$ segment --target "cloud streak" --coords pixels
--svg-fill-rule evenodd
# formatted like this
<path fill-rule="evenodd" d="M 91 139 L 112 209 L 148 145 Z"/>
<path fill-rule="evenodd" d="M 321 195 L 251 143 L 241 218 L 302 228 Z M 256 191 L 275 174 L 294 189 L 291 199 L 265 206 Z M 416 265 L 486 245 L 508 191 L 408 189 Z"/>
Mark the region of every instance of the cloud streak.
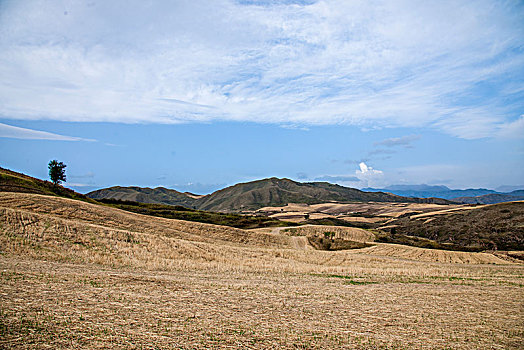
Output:
<path fill-rule="evenodd" d="M 3 2 L 0 14 L 0 116 L 18 119 L 43 119 L 69 121 L 103 121 L 131 123 L 169 123 L 227 121 L 249 121 L 306 127 L 315 125 L 348 124 L 364 128 L 407 127 L 431 127 L 462 138 L 496 136 L 496 131 L 513 122 L 524 107 L 524 91 L 518 87 L 524 85 L 524 7 L 482 0 L 474 3 L 463 1 L 416 2 L 364 1 L 227 1 L 126 2 L 116 1 L 91 3 Z"/>
<path fill-rule="evenodd" d="M 402 146 L 407 148 L 411 147 L 411 143 L 421 138 L 420 137 L 419 135 L 406 135 L 408 136 L 404 136 L 395 138 L 390 138 L 377 142 L 374 143 L 374 146 L 384 146 L 390 148 L 398 146 Z"/>
<path fill-rule="evenodd" d="M 62 135 L 48 132 L 18 127 L 0 123 L 0 137 L 9 138 L 22 139 L 41 140 L 64 141 L 85 141 L 92 142 L 96 140 Z"/>

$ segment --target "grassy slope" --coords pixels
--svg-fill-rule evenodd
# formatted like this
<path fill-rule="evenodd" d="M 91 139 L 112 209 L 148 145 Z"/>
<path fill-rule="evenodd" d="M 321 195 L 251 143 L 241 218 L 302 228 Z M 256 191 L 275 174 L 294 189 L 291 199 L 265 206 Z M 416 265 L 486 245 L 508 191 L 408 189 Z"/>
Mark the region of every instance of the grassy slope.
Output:
<path fill-rule="evenodd" d="M 522 298 L 523 265 L 505 265 L 490 254 L 437 251 L 382 244 L 358 250 L 333 252 L 295 249 L 291 243 L 298 237 L 259 234 L 231 228 L 144 216 L 108 207 L 56 197 L 28 194 L 0 193 L 0 348 L 11 349 L 215 349 L 220 348 L 279 349 L 520 349 L 524 341 Z M 477 265 L 491 262 L 503 265 Z"/>
<path fill-rule="evenodd" d="M 504 203 L 497 206 L 488 206 L 477 210 L 455 213 L 442 216 L 436 216 L 429 222 L 425 219 L 412 220 L 407 217 L 399 219 L 396 223 L 400 226 L 396 229 L 396 235 L 386 234 L 379 236 L 378 241 L 390 243 L 395 243 L 427 248 L 454 250 L 479 251 L 488 249 L 511 250 L 524 250 L 524 203 Z M 215 224 L 247 229 L 252 228 L 289 226 L 293 224 L 269 218 L 217 213 L 185 209 L 163 205 L 118 202 L 113 201 L 108 205 L 132 212 L 161 217 Z M 94 203 L 99 203 L 74 191 L 60 186 L 56 187 L 51 183 L 5 169 L 0 168 L 0 191 L 33 193 L 64 197 Z M 270 195 L 267 199 L 275 201 L 279 194 L 285 193 L 284 198 L 295 199 L 297 185 L 301 191 L 313 195 L 326 194 L 323 190 L 341 186 L 319 183 L 312 187 L 307 184 L 296 183 L 290 180 L 269 179 L 245 184 L 240 184 L 221 191 L 218 204 L 231 205 L 227 198 L 234 195 L 230 190 L 244 192 L 243 196 L 252 196 L 256 199 L 259 188 L 267 189 L 267 182 L 271 180 L 274 188 L 284 188 L 286 192 L 276 191 L 274 195 Z M 306 222 L 315 224 L 356 226 L 336 219 L 319 219 Z M 366 224 L 360 228 L 375 228 Z M 360 191 L 341 187 L 345 190 Z M 244 185 L 248 186 L 247 191 Z"/>
<path fill-rule="evenodd" d="M 136 191 L 131 188 L 119 188 L 130 196 L 117 196 L 117 199 L 102 200 L 98 201 L 76 192 L 70 189 L 60 186 L 55 186 L 48 181 L 44 181 L 19 173 L 6 169 L 0 168 L 0 192 L 18 192 L 39 194 L 57 196 L 85 201 L 91 203 L 98 204 L 103 203 L 107 205 L 128 211 L 142 214 L 167 218 L 198 222 L 248 229 L 253 228 L 284 226 L 291 226 L 295 224 L 265 217 L 259 217 L 230 214 L 225 214 L 193 210 L 178 206 L 140 203 L 136 202 L 118 200 L 121 198 L 133 198 L 145 201 L 148 199 L 147 194 L 140 191 Z M 190 203 L 192 199 L 184 194 L 176 191 L 161 188 L 153 189 L 144 189 L 136 188 L 140 190 L 149 190 L 150 193 L 154 193 L 155 198 L 163 199 L 170 199 L 176 202 L 173 197 L 178 195 L 182 203 Z M 184 198 L 190 199 L 184 202 Z"/>
<path fill-rule="evenodd" d="M 13 192 L 32 193 L 63 197 L 67 198 L 76 199 L 92 203 L 96 203 L 96 201 L 84 195 L 67 188 L 60 186 L 54 186 L 50 181 L 45 181 L 6 169 L 0 167 L 0 192 Z"/>
<path fill-rule="evenodd" d="M 140 215 L 109 207 L 63 198 L 32 194 L 0 193 L 0 245 L 2 254 L 15 253 L 46 257 L 63 261 L 77 261 L 126 266 L 138 264 L 153 269 L 160 268 L 166 264 L 176 266 L 182 261 L 197 261 L 212 265 L 225 262 L 237 266 L 244 266 L 243 260 L 252 267 L 259 263 L 264 270 L 270 261 L 277 272 L 285 266 L 292 271 L 308 272 L 316 263 L 329 269 L 333 265 L 341 264 L 351 268 L 352 264 L 346 261 L 351 260 L 356 251 L 337 252 L 338 255 L 325 255 L 318 251 L 307 251 L 295 244 L 305 238 L 294 235 L 308 234 L 313 229 L 318 237 L 328 230 L 335 233 L 335 238 L 347 238 L 353 241 L 368 241 L 364 236 L 371 235 L 365 230 L 345 228 L 328 228 L 324 226 L 292 228 L 280 233 L 273 233 L 259 230 L 249 231 L 229 227 Z M 490 254 L 438 251 L 442 257 L 466 256 L 477 262 L 504 262 Z M 386 245 L 394 251 L 415 252 L 409 257 L 416 260 L 425 255 L 437 254 L 432 250 Z M 266 249 L 292 249 L 286 252 L 271 252 Z M 256 255 L 253 249 L 261 249 Z"/>

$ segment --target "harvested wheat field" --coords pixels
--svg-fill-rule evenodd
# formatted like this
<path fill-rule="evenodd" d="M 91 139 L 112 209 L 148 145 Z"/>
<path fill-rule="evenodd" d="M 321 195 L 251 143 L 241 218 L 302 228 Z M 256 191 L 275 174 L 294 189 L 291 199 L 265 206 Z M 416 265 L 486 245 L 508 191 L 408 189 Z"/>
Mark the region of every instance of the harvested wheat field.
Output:
<path fill-rule="evenodd" d="M 269 217 L 294 222 L 302 222 L 307 218 L 312 220 L 316 220 L 330 218 L 335 218 L 350 222 L 373 223 L 379 223 L 408 214 L 412 214 L 412 217 L 423 216 L 428 216 L 456 211 L 473 209 L 467 205 L 457 204 L 445 204 L 447 205 L 433 204 L 401 203 L 377 203 L 369 202 L 367 203 L 353 203 L 349 204 L 337 203 L 327 203 L 308 205 L 309 204 L 291 203 L 285 206 L 277 207 L 266 207 L 256 210 L 255 213 L 265 215 Z"/>
<path fill-rule="evenodd" d="M 303 225 L 305 226 L 295 227 L 284 229 L 280 228 L 280 232 L 294 236 L 322 236 L 326 233 L 333 233 L 333 238 L 339 238 L 359 242 L 371 242 L 375 240 L 375 235 L 369 231 L 363 229 L 348 227 L 327 226 L 315 225 Z"/>
<path fill-rule="evenodd" d="M 313 250 L 299 231 L 296 235 L 279 229 L 247 231 L 233 228 L 151 217 L 69 199 L 30 194 L 0 193 L 0 348 L 31 349 L 125 348 L 134 349 L 282 348 L 321 349 L 345 348 L 368 349 L 404 348 L 421 349 L 518 349 L 524 347 L 524 265 L 486 253 L 472 253 L 432 250 L 380 243 L 368 248 L 334 252 Z M 367 232 L 331 228 L 338 233 L 370 241 L 374 238 Z M 306 234 L 318 228 L 303 227 Z"/>

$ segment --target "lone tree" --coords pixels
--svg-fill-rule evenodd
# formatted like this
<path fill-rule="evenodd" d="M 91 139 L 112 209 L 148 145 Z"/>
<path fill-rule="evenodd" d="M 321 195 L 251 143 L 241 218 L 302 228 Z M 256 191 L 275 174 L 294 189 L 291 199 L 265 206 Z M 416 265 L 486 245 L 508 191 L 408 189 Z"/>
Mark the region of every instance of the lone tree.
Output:
<path fill-rule="evenodd" d="M 49 171 L 49 175 L 51 180 L 55 186 L 66 180 L 65 170 L 66 166 L 63 162 L 59 162 L 56 160 L 51 160 L 48 165 Z"/>

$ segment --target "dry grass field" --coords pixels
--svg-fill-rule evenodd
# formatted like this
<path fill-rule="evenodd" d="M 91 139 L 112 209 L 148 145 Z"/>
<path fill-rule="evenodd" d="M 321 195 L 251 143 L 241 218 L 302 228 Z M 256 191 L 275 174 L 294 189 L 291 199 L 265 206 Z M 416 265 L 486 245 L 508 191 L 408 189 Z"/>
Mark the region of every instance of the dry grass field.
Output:
<path fill-rule="evenodd" d="M 384 224 L 391 220 L 406 214 L 419 215 L 426 215 L 430 216 L 434 213 L 443 213 L 451 211 L 464 210 L 471 209 L 467 205 L 449 204 L 444 205 L 436 204 L 402 203 L 377 203 L 370 202 L 366 203 L 353 203 L 349 204 L 335 203 L 326 203 L 309 205 L 307 204 L 293 203 L 280 207 L 266 207 L 256 210 L 255 213 L 265 215 L 272 218 L 294 222 L 302 222 L 307 218 L 314 220 L 319 219 L 333 218 L 343 220 L 352 223 L 377 223 Z"/>
<path fill-rule="evenodd" d="M 281 229 L 246 230 L 146 216 L 68 199 L 31 194 L 0 193 L 0 348 L 14 349 L 196 349 L 203 348 L 378 349 L 520 349 L 524 347 L 524 265 L 492 254 L 443 251 L 380 243 L 368 248 L 334 252 L 313 250 L 302 235 L 325 228 L 305 227 L 294 235 Z M 371 233 L 330 227 L 339 234 L 372 241 Z"/>
<path fill-rule="evenodd" d="M 333 202 L 333 203 L 312 204 L 312 205 L 296 203 L 291 203 L 285 206 L 279 207 L 265 207 L 257 210 L 256 212 L 271 215 L 276 215 L 280 213 L 308 214 L 320 214 L 329 215 L 334 217 L 354 214 L 356 213 L 371 216 L 396 217 L 408 213 L 419 213 L 434 212 L 440 210 L 460 209 L 467 208 L 467 205 L 461 205 L 448 204 L 444 205 L 436 204 L 402 203 L 388 203 L 380 202 L 356 203 L 346 204 Z"/>
<path fill-rule="evenodd" d="M 322 236 L 326 233 L 333 233 L 333 238 L 339 238 L 353 241 L 358 242 L 371 242 L 375 240 L 375 235 L 367 230 L 357 228 L 349 227 L 324 226 L 316 225 L 305 225 L 303 226 L 295 227 L 284 229 L 281 228 L 278 230 L 282 233 L 288 234 L 294 236 Z"/>

